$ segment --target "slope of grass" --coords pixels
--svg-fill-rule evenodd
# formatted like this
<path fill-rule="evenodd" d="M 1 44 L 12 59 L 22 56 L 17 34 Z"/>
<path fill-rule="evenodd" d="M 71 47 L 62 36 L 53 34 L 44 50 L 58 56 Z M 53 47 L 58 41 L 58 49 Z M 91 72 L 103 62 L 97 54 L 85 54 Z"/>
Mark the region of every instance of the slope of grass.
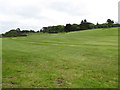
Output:
<path fill-rule="evenodd" d="M 64 88 L 68 87 L 71 88 L 116 88 L 118 85 L 118 28 L 109 28 L 105 29 L 97 29 L 82 31 L 66 33 L 52 34 L 44 34 L 40 33 L 30 34 L 26 37 L 4 38 L 3 39 L 3 72 L 3 86 L 4 88 L 8 87 L 12 88 L 16 87 L 23 88 L 59 88 L 57 87 Z"/>
<path fill-rule="evenodd" d="M 2 89 L 2 38 L 0 38 L 0 89 Z"/>

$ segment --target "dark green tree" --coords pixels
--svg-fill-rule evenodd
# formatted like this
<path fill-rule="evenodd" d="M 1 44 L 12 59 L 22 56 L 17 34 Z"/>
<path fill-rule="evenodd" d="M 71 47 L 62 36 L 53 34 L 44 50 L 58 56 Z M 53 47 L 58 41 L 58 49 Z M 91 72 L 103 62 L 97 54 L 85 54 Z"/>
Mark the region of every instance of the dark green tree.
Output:
<path fill-rule="evenodd" d="M 82 20 L 81 23 L 82 24 L 85 22 Z"/>
<path fill-rule="evenodd" d="M 21 31 L 20 28 L 17 28 L 16 31 L 20 32 Z"/>
<path fill-rule="evenodd" d="M 64 28 L 65 32 L 70 32 L 72 28 L 71 29 L 71 24 L 66 24 L 66 26 Z"/>
<path fill-rule="evenodd" d="M 84 23 L 87 23 L 87 20 L 85 18 Z"/>
<path fill-rule="evenodd" d="M 18 30 L 13 29 L 9 31 L 4 34 L 3 33 L 3 37 L 11 37 L 24 36 L 28 36 L 22 33 Z"/>
<path fill-rule="evenodd" d="M 107 23 L 110 24 L 114 24 L 114 21 L 110 20 L 112 19 L 107 19 Z"/>
<path fill-rule="evenodd" d="M 78 31 L 80 28 L 78 24 L 72 24 L 71 27 L 71 31 Z"/>

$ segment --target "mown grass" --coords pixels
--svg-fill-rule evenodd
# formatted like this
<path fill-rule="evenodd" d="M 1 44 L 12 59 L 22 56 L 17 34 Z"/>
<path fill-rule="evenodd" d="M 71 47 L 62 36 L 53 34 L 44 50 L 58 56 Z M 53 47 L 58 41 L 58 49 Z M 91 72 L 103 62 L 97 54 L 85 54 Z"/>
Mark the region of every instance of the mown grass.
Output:
<path fill-rule="evenodd" d="M 3 43 L 2 53 L 3 59 L 3 78 L 2 76 L 3 82 L 3 87 L 6 88 L 16 88 L 14 87 L 21 88 L 74 88 L 117 88 L 118 86 L 118 28 L 108 28 L 106 29 L 97 29 L 82 31 L 72 32 L 68 33 L 50 34 L 46 34 L 38 33 L 30 34 L 26 37 L 4 38 L 2 39 Z"/>
<path fill-rule="evenodd" d="M 2 38 L 0 38 L 0 89 L 2 89 Z"/>

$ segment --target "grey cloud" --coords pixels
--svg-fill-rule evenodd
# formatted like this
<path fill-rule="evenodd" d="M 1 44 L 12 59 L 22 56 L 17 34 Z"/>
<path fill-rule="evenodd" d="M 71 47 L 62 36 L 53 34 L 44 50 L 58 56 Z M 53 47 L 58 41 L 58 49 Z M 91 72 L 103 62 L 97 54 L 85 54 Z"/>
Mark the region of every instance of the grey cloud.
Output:
<path fill-rule="evenodd" d="M 36 6 L 24 6 L 20 7 L 16 6 L 18 7 L 4 7 L 0 8 L 1 13 L 12 15 L 14 16 L 15 15 L 23 17 L 27 18 L 26 17 L 30 18 L 28 17 L 37 17 L 38 13 L 42 12 L 41 11 L 41 8 L 40 8 Z"/>
<path fill-rule="evenodd" d="M 23 7 L 21 8 L 22 7 L 18 8 L 14 11 L 16 14 L 26 18 L 26 17 L 30 18 L 28 17 L 37 17 L 38 13 L 41 12 L 40 8 L 34 7 Z"/>
<path fill-rule="evenodd" d="M 79 16 L 84 15 L 89 13 L 85 13 L 87 12 L 84 5 L 80 4 L 83 6 L 78 6 L 68 2 L 54 2 L 50 4 L 49 7 L 50 8 L 54 10 L 66 13 L 73 16 Z"/>
<path fill-rule="evenodd" d="M 3 33 L 13 28 L 15 28 L 16 24 L 17 24 L 19 23 L 10 21 L 6 22 L 2 21 L 1 23 L 0 21 L 0 33 Z"/>
<path fill-rule="evenodd" d="M 16 3 L 14 2 L 8 3 L 8 1 L 7 0 L 3 1 L 5 0 L 1 1 L 0 2 L 0 14 L 3 14 L 11 16 L 19 16 L 25 18 L 35 18 L 33 17 L 40 18 L 38 17 L 43 18 L 45 17 L 43 16 L 39 17 L 41 16 L 38 14 L 42 13 L 42 9 L 44 8 L 44 4 L 42 3 L 38 3 L 28 4 L 24 4 L 23 0 L 22 2 L 21 0 L 22 4 L 21 3 L 19 4 L 18 2 L 16 5 L 12 3 Z M 18 1 L 20 2 L 20 0 Z"/>
<path fill-rule="evenodd" d="M 12 29 L 21 28 L 23 30 L 31 30 L 29 29 L 34 30 L 32 29 L 36 30 L 39 30 L 41 28 L 38 26 L 30 25 L 26 23 L 27 24 L 23 24 L 16 21 L 6 21 L 8 22 L 3 21 L 1 22 L 0 23 L 0 33 L 4 33 Z"/>
<path fill-rule="evenodd" d="M 99 7 L 97 7 L 96 5 L 98 5 L 95 3 L 99 1 L 91 2 L 96 0 L 89 1 L 91 0 L 86 0 L 0 0 L 0 15 L 4 17 L 4 16 L 6 17 L 4 21 L 4 18 L 0 18 L 0 32 L 4 32 L 9 30 L 13 28 L 18 28 L 18 27 L 22 29 L 35 29 L 35 30 L 39 29 L 44 26 L 59 24 L 66 24 L 66 22 L 72 22 L 74 23 L 82 17 L 84 20 L 84 16 L 87 20 L 87 18 L 94 18 L 95 21 L 95 17 L 99 19 L 99 18 L 97 15 L 100 13 L 98 12 L 94 12 L 93 7 L 94 6 L 96 6 L 96 7 L 94 8 L 96 9 L 95 11 L 100 8 L 101 11 L 106 11 L 101 9 L 100 5 L 102 5 L 102 3 L 100 3 Z M 59 19 L 57 16 L 58 14 L 62 16 Z M 101 18 L 104 14 L 101 13 L 100 15 Z M 106 0 L 102 0 L 99 2 L 101 2 L 105 1 Z M 114 12 L 115 9 L 110 9 Z M 100 20 L 102 21 L 101 22 L 105 19 L 104 18 Z M 110 15 L 114 15 L 112 12 Z M 112 1 L 114 0 L 110 0 L 110 2 Z M 92 7 L 92 9 L 90 8 L 88 7 Z M 50 12 L 51 10 L 52 12 L 52 13 Z M 77 19 L 72 19 L 75 18 Z M 119 21 L 120 23 L 120 18 Z M 65 15 L 65 19 L 64 17 Z M 15 2 L 12 2 L 13 1 Z M 82 2 L 83 1 L 85 2 Z M 85 6 L 86 5 L 88 6 Z M 120 11 L 119 12 L 120 14 Z M 61 19 L 62 18 L 64 19 Z M 92 22 L 92 19 L 91 20 Z"/>

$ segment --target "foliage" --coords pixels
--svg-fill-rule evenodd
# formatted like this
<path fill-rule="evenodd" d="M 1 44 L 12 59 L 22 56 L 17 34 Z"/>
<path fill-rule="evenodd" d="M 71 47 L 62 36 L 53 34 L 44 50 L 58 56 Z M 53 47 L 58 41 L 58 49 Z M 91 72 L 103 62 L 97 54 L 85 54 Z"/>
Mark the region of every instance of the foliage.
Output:
<path fill-rule="evenodd" d="M 4 34 L 2 34 L 2 37 L 11 37 L 24 36 L 28 36 L 25 34 L 21 33 L 20 29 L 19 28 L 15 29 L 17 30 L 13 29 L 9 31 Z"/>
<path fill-rule="evenodd" d="M 56 33 L 65 32 L 78 31 L 92 29 L 103 28 L 116 27 L 120 27 L 120 24 L 116 23 L 115 25 L 114 22 L 114 21 L 110 19 L 107 19 L 106 23 L 100 24 L 99 25 L 98 21 L 96 25 L 90 22 L 89 22 L 85 19 L 83 20 L 82 20 L 80 24 L 70 24 L 70 23 L 65 25 L 64 27 L 64 25 L 60 25 L 52 26 L 44 27 L 40 30 L 36 31 L 32 30 L 20 30 L 20 28 L 15 29 L 11 30 L 10 31 L 5 33 L 6 34 L 2 34 L 3 37 L 10 37 L 23 36 L 27 36 L 26 33 L 37 33 L 41 32 L 46 33 Z"/>
<path fill-rule="evenodd" d="M 13 29 L 9 31 L 4 34 L 2 34 L 2 37 L 14 37 L 23 36 L 27 36 L 27 33 L 35 33 L 35 31 L 33 30 L 20 30 L 20 28 L 16 28 L 18 29 Z M 39 32 L 38 30 L 37 32 Z"/>
<path fill-rule="evenodd" d="M 72 25 L 70 24 L 66 24 L 65 28 L 64 26 L 65 32 L 70 32 L 72 29 Z"/>
<path fill-rule="evenodd" d="M 107 19 L 107 23 L 110 24 L 114 24 L 114 21 L 110 19 Z"/>
<path fill-rule="evenodd" d="M 56 25 L 58 26 L 53 26 L 43 27 L 42 31 L 41 29 L 40 31 L 51 33 L 55 33 L 64 32 L 64 26 L 62 25 Z"/>
<path fill-rule="evenodd" d="M 114 24 L 114 21 L 110 19 L 107 19 L 107 23 L 99 24 L 98 21 L 96 25 L 90 22 L 89 22 L 85 19 L 86 20 L 82 20 L 80 24 L 66 24 L 64 27 L 63 25 L 53 26 L 43 27 L 41 31 L 40 29 L 40 32 L 49 33 L 54 33 L 65 32 L 78 31 L 92 29 L 94 29 L 97 28 L 95 29 L 99 28 L 103 28 L 116 27 L 120 27 L 120 24 Z"/>

